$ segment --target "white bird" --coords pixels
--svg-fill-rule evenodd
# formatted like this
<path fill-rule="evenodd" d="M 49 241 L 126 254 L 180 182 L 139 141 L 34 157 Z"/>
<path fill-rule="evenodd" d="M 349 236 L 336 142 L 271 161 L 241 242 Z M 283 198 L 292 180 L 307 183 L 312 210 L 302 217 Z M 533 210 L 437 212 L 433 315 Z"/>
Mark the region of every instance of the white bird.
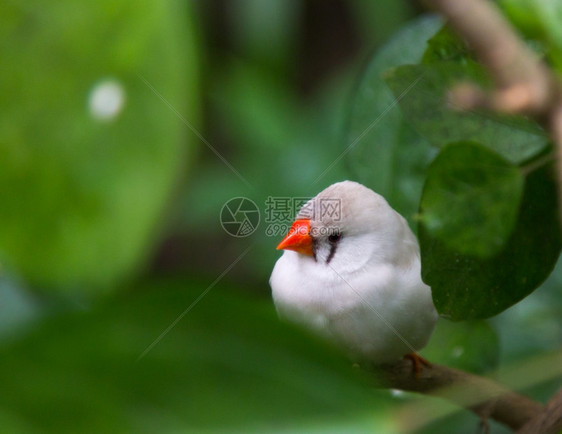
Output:
<path fill-rule="evenodd" d="M 270 280 L 275 305 L 281 317 L 308 327 L 344 347 L 355 359 L 365 359 L 375 363 L 391 362 L 405 356 L 412 357 L 419 372 L 419 361 L 426 362 L 414 353 L 424 347 L 432 333 L 438 316 L 432 301 L 431 290 L 422 280 L 418 241 L 404 218 L 393 209 L 382 196 L 356 182 L 344 181 L 331 185 L 305 204 L 299 212 L 288 234 L 276 248 L 286 250 L 274 267 Z"/>

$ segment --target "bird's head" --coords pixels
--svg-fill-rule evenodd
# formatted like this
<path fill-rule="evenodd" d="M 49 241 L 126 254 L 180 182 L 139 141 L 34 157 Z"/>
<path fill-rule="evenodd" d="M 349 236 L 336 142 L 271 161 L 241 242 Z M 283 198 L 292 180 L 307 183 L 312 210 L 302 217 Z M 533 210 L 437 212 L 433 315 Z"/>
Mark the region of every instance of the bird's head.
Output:
<path fill-rule="evenodd" d="M 329 263 L 333 261 L 348 263 L 352 261 L 357 266 L 371 257 L 376 247 L 386 243 L 386 239 L 393 236 L 398 226 L 397 219 L 401 218 L 393 211 L 384 198 L 361 184 L 350 181 L 344 181 L 332 185 L 321 192 L 302 207 L 288 233 L 276 249 L 292 250 L 309 257 L 319 263 Z"/>

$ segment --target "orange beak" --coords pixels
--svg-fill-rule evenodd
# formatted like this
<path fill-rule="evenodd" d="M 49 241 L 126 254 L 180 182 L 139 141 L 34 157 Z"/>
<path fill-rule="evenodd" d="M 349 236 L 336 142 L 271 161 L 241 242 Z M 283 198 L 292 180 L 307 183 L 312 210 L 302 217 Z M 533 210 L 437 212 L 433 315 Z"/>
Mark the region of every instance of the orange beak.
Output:
<path fill-rule="evenodd" d="M 313 256 L 313 240 L 310 234 L 310 221 L 307 219 L 301 219 L 294 222 L 288 233 L 277 247 L 278 250 L 283 249 L 292 250 L 305 255 Z"/>

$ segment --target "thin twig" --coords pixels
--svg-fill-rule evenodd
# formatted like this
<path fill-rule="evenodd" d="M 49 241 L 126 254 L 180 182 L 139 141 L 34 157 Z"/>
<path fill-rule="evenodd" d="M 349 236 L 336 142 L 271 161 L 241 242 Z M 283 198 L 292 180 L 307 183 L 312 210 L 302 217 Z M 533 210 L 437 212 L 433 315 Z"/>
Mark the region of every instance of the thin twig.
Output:
<path fill-rule="evenodd" d="M 493 96 L 492 106 L 501 111 L 542 114 L 548 111 L 556 97 L 552 92 L 553 88 L 559 89 L 559 85 L 549 69 L 525 44 L 495 5 L 488 1 L 480 0 L 426 0 L 429 5 L 447 18 L 452 28 L 465 40 L 484 66 L 488 68 L 496 84 L 498 90 Z"/>
<path fill-rule="evenodd" d="M 546 434 L 555 434 L 562 430 L 562 389 L 560 389 L 549 402 L 543 412 L 523 426 L 516 434 L 535 434 L 539 433 Z"/>
<path fill-rule="evenodd" d="M 376 367 L 373 371 L 379 384 L 385 387 L 430 395 L 442 398 L 469 409 L 483 419 L 491 418 L 514 429 L 520 428 L 543 413 L 544 406 L 523 395 L 514 392 L 502 385 L 490 379 L 440 365 L 434 365 L 430 368 L 423 368 L 419 378 L 415 376 L 410 360 L 402 360 L 393 364 Z"/>
<path fill-rule="evenodd" d="M 560 220 L 562 225 L 562 85 L 558 76 L 528 48 L 512 26 L 504 17 L 496 5 L 489 1 L 481 0 L 426 0 L 427 4 L 448 19 L 451 26 L 466 42 L 484 66 L 488 68 L 497 88 L 494 92 L 486 93 L 465 83 L 452 92 L 454 99 L 467 109 L 477 106 L 508 113 L 523 113 L 531 115 L 549 131 L 556 147 L 557 161 L 558 199 Z"/>

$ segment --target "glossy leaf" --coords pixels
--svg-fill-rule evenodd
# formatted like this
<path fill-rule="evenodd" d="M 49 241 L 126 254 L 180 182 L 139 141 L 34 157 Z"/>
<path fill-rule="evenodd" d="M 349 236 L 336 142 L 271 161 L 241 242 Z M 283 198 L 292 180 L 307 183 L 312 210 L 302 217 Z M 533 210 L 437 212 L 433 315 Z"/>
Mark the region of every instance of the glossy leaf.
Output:
<path fill-rule="evenodd" d="M 134 272 L 147 255 L 155 236 L 154 230 L 173 187 L 190 154 L 182 138 L 185 127 L 170 108 L 151 90 L 150 85 L 191 122 L 197 122 L 196 55 L 189 10 L 176 8 L 175 1 L 139 2 L 121 0 L 91 3 L 64 1 L 47 6 L 41 2 L 3 2 L 0 6 L 0 63 L 10 67 L 0 68 L 0 145 L 0 261 L 6 269 L 14 271 L 38 289 L 97 293 L 105 291 Z M 180 96 L 188 93 L 188 105 Z M 195 143 L 197 138 L 190 135 L 189 140 Z"/>
<path fill-rule="evenodd" d="M 424 16 L 404 27 L 379 50 L 366 69 L 355 93 L 350 117 L 346 148 L 346 161 L 351 171 L 358 180 L 381 194 L 402 214 L 411 221 L 418 208 L 425 171 L 430 160 L 435 154 L 435 150 L 408 125 L 396 104 L 396 100 L 384 82 L 383 75 L 387 69 L 398 65 L 420 61 L 426 48 L 426 41 L 441 27 L 441 20 L 434 16 Z"/>
<path fill-rule="evenodd" d="M 343 431 L 353 428 L 357 430 L 393 432 L 392 423 L 383 418 L 384 401 L 351 366 L 344 356 L 301 332 L 280 322 L 270 301 L 258 301 L 231 294 L 223 288 L 215 287 L 184 316 L 180 316 L 208 286 L 182 281 L 159 281 L 126 296 L 111 300 L 89 312 L 63 314 L 44 322 L 33 332 L 19 342 L 0 348 L 0 379 L 3 389 L 0 399 L 0 418 L 5 432 L 199 432 L 226 431 L 235 432 L 285 430 L 306 427 L 324 428 L 335 425 Z M 155 340 L 159 340 L 142 359 L 136 360 Z M 177 319 L 177 323 L 162 338 L 158 337 Z"/>
<path fill-rule="evenodd" d="M 507 162 L 499 156 L 476 144 L 470 143 L 459 143 L 445 148 L 432 163 L 428 171 L 420 206 L 420 218 L 427 233 L 459 253 L 485 258 L 493 256 L 503 248 L 513 229 L 517 220 L 524 181 L 523 176 L 519 168 Z"/>
<path fill-rule="evenodd" d="M 491 317 L 501 312 L 522 299 L 539 286 L 550 274 L 560 253 L 560 233 L 556 201 L 556 187 L 552 177 L 551 165 L 536 170 L 527 175 L 518 219 L 510 237 L 501 251 L 489 258 L 485 259 L 460 253 L 432 235 L 422 221 L 418 227 L 421 251 L 422 265 L 422 278 L 431 287 L 435 306 L 442 315 L 454 320 L 460 320 Z"/>
<path fill-rule="evenodd" d="M 451 106 L 448 99 L 449 92 L 457 83 L 469 81 L 486 88 L 490 83 L 482 68 L 472 61 L 459 63 L 448 61 L 419 65 L 406 65 L 395 68 L 386 74 L 387 83 L 399 100 L 400 107 L 405 116 L 415 129 L 436 146 L 443 147 L 450 143 L 461 141 L 472 141 L 480 143 L 512 163 L 519 164 L 535 156 L 546 149 L 548 140 L 542 130 L 534 123 L 521 117 L 502 116 L 482 111 L 462 111 Z"/>

